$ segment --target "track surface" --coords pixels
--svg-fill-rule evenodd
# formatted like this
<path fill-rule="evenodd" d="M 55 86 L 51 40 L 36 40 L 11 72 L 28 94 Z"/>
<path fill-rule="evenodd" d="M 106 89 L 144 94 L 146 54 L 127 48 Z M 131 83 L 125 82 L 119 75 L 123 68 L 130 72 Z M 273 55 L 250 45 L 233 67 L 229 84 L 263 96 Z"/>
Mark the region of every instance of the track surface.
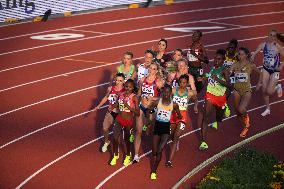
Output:
<path fill-rule="evenodd" d="M 216 49 L 225 48 L 227 43 L 232 37 L 240 40 L 240 46 L 246 46 L 253 51 L 260 42 L 265 41 L 268 31 L 273 28 L 284 32 L 284 1 L 253 0 L 249 1 L 232 0 L 229 4 L 221 0 L 201 1 L 180 3 L 169 6 L 158 6 L 145 9 L 136 9 L 109 11 L 57 19 L 42 23 L 27 23 L 8 26 L 0 28 L 0 99 L 0 188 L 13 188 L 17 187 L 28 188 L 95 188 L 99 185 L 103 188 L 169 188 L 190 170 L 213 155 L 240 141 L 239 135 L 241 128 L 235 117 L 229 119 L 223 122 L 218 131 L 209 130 L 209 150 L 205 152 L 198 152 L 199 138 L 196 123 L 197 116 L 192 114 L 193 126 L 186 129 L 185 133 L 192 132 L 181 139 L 180 151 L 176 153 L 173 169 L 164 168 L 165 154 L 162 160 L 158 172 L 158 180 L 154 182 L 150 181 L 149 155 L 142 158 L 139 164 L 133 165 L 126 168 L 119 164 L 123 161 L 122 152 L 118 164 L 113 167 L 107 165 L 112 153 L 102 154 L 99 150 L 101 146 L 101 129 L 105 108 L 87 117 L 82 116 L 83 112 L 87 111 L 92 102 L 97 103 L 103 97 L 110 75 L 114 70 L 125 51 L 132 50 L 138 63 L 143 55 L 144 50 L 152 47 L 161 38 L 166 38 L 169 44 L 168 51 L 178 48 L 185 48 L 190 41 L 191 32 L 186 33 L 163 30 L 167 27 L 198 27 L 219 26 L 224 28 L 218 29 L 204 30 L 203 42 L 208 50 L 209 56 L 211 60 Z M 249 107 L 252 127 L 249 132 L 250 136 L 284 122 L 284 98 L 271 97 L 272 115 L 264 118 L 259 115 L 263 110 L 263 103 L 261 93 L 254 91 Z M 284 161 L 283 147 L 279 144 L 283 143 L 283 130 L 262 138 L 255 141 L 251 144 L 274 154 Z M 30 39 L 31 36 L 51 34 L 56 33 L 68 33 L 85 34 L 83 38 L 46 41 Z M 152 138 L 144 136 L 140 155 L 149 152 Z M 190 188 L 191 184 L 197 183 L 207 170 L 203 170 L 190 180 L 184 188 Z M 256 65 L 261 66 L 261 56 L 257 57 Z M 283 70 L 279 81 L 283 83 Z M 202 101 L 203 93 L 198 97 Z M 252 79 L 255 86 L 256 79 Z"/>

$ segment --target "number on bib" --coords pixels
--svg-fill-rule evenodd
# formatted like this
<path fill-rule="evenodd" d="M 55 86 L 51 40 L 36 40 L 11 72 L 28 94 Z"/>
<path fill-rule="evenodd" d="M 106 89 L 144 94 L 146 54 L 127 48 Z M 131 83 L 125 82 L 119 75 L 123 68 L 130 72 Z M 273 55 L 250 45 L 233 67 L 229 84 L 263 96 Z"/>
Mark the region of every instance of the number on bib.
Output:
<path fill-rule="evenodd" d="M 233 85 L 236 81 L 236 78 L 234 77 L 230 77 L 230 81 Z"/>

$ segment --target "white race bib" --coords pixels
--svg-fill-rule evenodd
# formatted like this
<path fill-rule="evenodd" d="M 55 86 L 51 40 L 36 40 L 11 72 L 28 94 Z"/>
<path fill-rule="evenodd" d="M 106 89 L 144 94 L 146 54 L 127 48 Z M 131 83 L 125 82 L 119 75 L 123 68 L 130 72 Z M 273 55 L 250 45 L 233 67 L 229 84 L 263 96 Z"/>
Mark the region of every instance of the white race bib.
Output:
<path fill-rule="evenodd" d="M 236 83 L 236 79 L 233 75 L 231 78 L 230 76 L 230 80 L 231 84 L 232 84 Z"/>
<path fill-rule="evenodd" d="M 117 95 L 115 94 L 110 94 L 108 98 L 110 104 L 115 104 L 115 103 L 117 100 Z"/>
<path fill-rule="evenodd" d="M 171 111 L 164 110 L 158 109 L 156 117 L 157 120 L 163 122 L 169 122 L 171 117 Z"/>
<path fill-rule="evenodd" d="M 154 89 L 153 85 L 151 86 L 150 86 L 146 84 L 142 86 L 142 91 L 143 95 L 141 96 L 154 96 Z"/>
<path fill-rule="evenodd" d="M 248 74 L 246 73 L 235 73 L 235 82 L 241 82 L 241 83 L 249 81 L 248 80 Z"/>

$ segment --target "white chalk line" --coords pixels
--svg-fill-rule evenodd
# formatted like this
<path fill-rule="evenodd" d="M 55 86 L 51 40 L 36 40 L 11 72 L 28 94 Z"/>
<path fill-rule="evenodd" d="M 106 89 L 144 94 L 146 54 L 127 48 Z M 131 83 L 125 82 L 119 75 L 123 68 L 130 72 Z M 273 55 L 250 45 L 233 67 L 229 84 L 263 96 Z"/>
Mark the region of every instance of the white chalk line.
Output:
<path fill-rule="evenodd" d="M 121 61 L 117 61 L 119 62 L 109 63 L 107 63 L 102 65 L 89 67 L 87 68 L 82 69 L 69 72 L 67 72 L 60 74 L 49 77 L 44 78 L 37 80 L 32 81 L 6 88 L 2 89 L 0 89 L 0 93 L 6 91 L 17 88 L 25 86 L 36 83 L 48 80 L 53 79 L 64 76 L 69 76 L 69 75 L 85 71 L 90 71 L 88 70 L 96 69 L 113 65 L 121 63 Z M 247 41 L 259 39 L 265 38 L 268 36 L 261 36 L 263 37 L 250 38 L 237 40 L 240 41 Z M 213 44 L 209 45 L 204 46 L 206 47 L 214 46 L 218 45 L 222 45 L 227 43 L 229 42 L 223 42 L 221 43 Z M 138 60 L 143 58 L 145 57 L 139 57 L 134 60 Z M 187 49 L 182 49 L 185 50 Z"/>
<path fill-rule="evenodd" d="M 274 4 L 280 4 L 284 2 L 284 1 L 269 1 L 271 2 L 258 3 L 248 4 L 244 4 L 231 6 L 227 6 L 210 8 L 194 10 L 182 11 L 166 13 L 150 15 L 140 17 L 136 17 L 121 19 L 108 21 L 93 23 L 80 25 L 69 27 L 61 28 L 52 30 L 48 30 L 40 32 L 37 32 L 26 34 L 8 37 L 6 38 L 1 38 L 0 40 L 5 40 L 14 38 L 23 37 L 27 36 L 40 34 L 50 32 L 59 31 L 71 28 L 77 28 L 89 26 L 99 25 L 113 23 L 122 22 L 132 20 L 146 19 L 149 18 L 165 16 L 170 15 L 174 15 L 187 13 L 200 12 L 207 11 L 224 9 L 235 8 L 253 6 L 263 5 Z"/>
<path fill-rule="evenodd" d="M 30 66 L 44 63 L 56 60 L 73 57 L 81 55 L 84 55 L 94 53 L 101 52 L 109 50 L 117 49 L 125 47 L 133 46 L 138 45 L 156 42 L 160 39 L 154 39 L 154 40 L 139 42 L 123 45 L 105 48 L 103 49 L 99 49 L 91 51 L 82 52 L 82 53 L 73 54 L 55 58 L 50 59 L 36 62 L 22 65 L 14 67 L 7 68 L 2 70 L 0 70 L 0 73 L 12 70 Z M 260 25 L 246 26 L 238 28 L 233 28 L 221 30 L 214 31 L 208 32 L 204 32 L 204 34 L 217 33 L 227 31 L 233 31 L 241 29 L 248 29 L 253 28 L 266 26 L 283 24 L 284 22 L 274 22 L 276 23 L 262 24 Z M 168 41 L 174 39 L 182 38 L 191 36 L 191 34 L 186 34 L 188 35 L 184 35 L 178 36 L 180 35 L 173 37 L 167 37 L 167 39 Z"/>

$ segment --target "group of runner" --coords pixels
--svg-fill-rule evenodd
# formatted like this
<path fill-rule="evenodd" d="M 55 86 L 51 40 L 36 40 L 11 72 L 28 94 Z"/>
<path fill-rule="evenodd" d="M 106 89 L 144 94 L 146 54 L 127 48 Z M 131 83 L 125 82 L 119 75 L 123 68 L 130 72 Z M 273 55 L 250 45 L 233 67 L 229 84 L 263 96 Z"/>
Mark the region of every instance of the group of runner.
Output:
<path fill-rule="evenodd" d="M 203 69 L 203 64 L 210 64 L 205 48 L 201 42 L 202 32 L 194 31 L 192 37 L 192 42 L 186 50 L 176 49 L 171 53 L 167 53 L 168 41 L 162 38 L 158 43 L 158 50 L 149 49 L 145 51 L 143 62 L 137 65 L 133 64 L 133 54 L 129 52 L 124 53 L 122 62 L 113 75 L 105 96 L 95 108 L 97 110 L 108 101 L 109 105 L 103 123 L 104 144 L 101 149 L 105 153 L 110 145 L 109 132 L 112 125 L 114 137 L 112 148 L 113 155 L 109 165 L 116 165 L 119 155 L 119 143 L 123 137 L 126 147 L 126 154 L 123 162 L 124 166 L 139 162 L 139 155 L 142 133 L 153 134 L 150 178 L 153 180 L 157 179 L 157 169 L 162 157 L 162 152 L 168 141 L 172 140 L 169 156 L 165 165 L 169 167 L 173 166 L 172 161 L 179 142 L 180 137 L 185 128 L 190 126 L 191 122 L 188 112 L 190 99 L 194 105 L 193 110 L 198 116 L 198 125 L 201 129 L 200 150 L 205 150 L 209 148 L 206 133 L 212 112 L 216 110 L 216 121 L 211 126 L 216 129 L 224 117 L 230 116 L 230 110 L 227 103 L 229 96 L 233 93 L 235 110 L 242 127 L 239 137 L 246 137 L 250 124 L 247 108 L 252 95 L 251 82 L 251 73 L 256 72 L 259 76 L 256 90 L 262 89 L 266 110 L 260 115 L 265 116 L 270 115 L 269 97 L 276 92 L 280 98 L 282 94 L 281 84 L 277 81 L 284 64 L 280 64 L 280 56 L 284 56 L 284 51 L 277 39 L 278 32 L 271 30 L 266 41 L 260 44 L 254 52 L 250 53 L 248 49 L 243 47 L 238 48 L 238 41 L 232 38 L 226 49 L 218 49 L 215 54 L 212 69 L 206 74 Z M 263 51 L 263 68 L 257 68 L 253 61 L 259 51 Z M 198 100 L 197 96 L 205 87 L 204 105 L 198 108 Z M 132 144 L 134 148 L 134 156 L 132 156 Z"/>

